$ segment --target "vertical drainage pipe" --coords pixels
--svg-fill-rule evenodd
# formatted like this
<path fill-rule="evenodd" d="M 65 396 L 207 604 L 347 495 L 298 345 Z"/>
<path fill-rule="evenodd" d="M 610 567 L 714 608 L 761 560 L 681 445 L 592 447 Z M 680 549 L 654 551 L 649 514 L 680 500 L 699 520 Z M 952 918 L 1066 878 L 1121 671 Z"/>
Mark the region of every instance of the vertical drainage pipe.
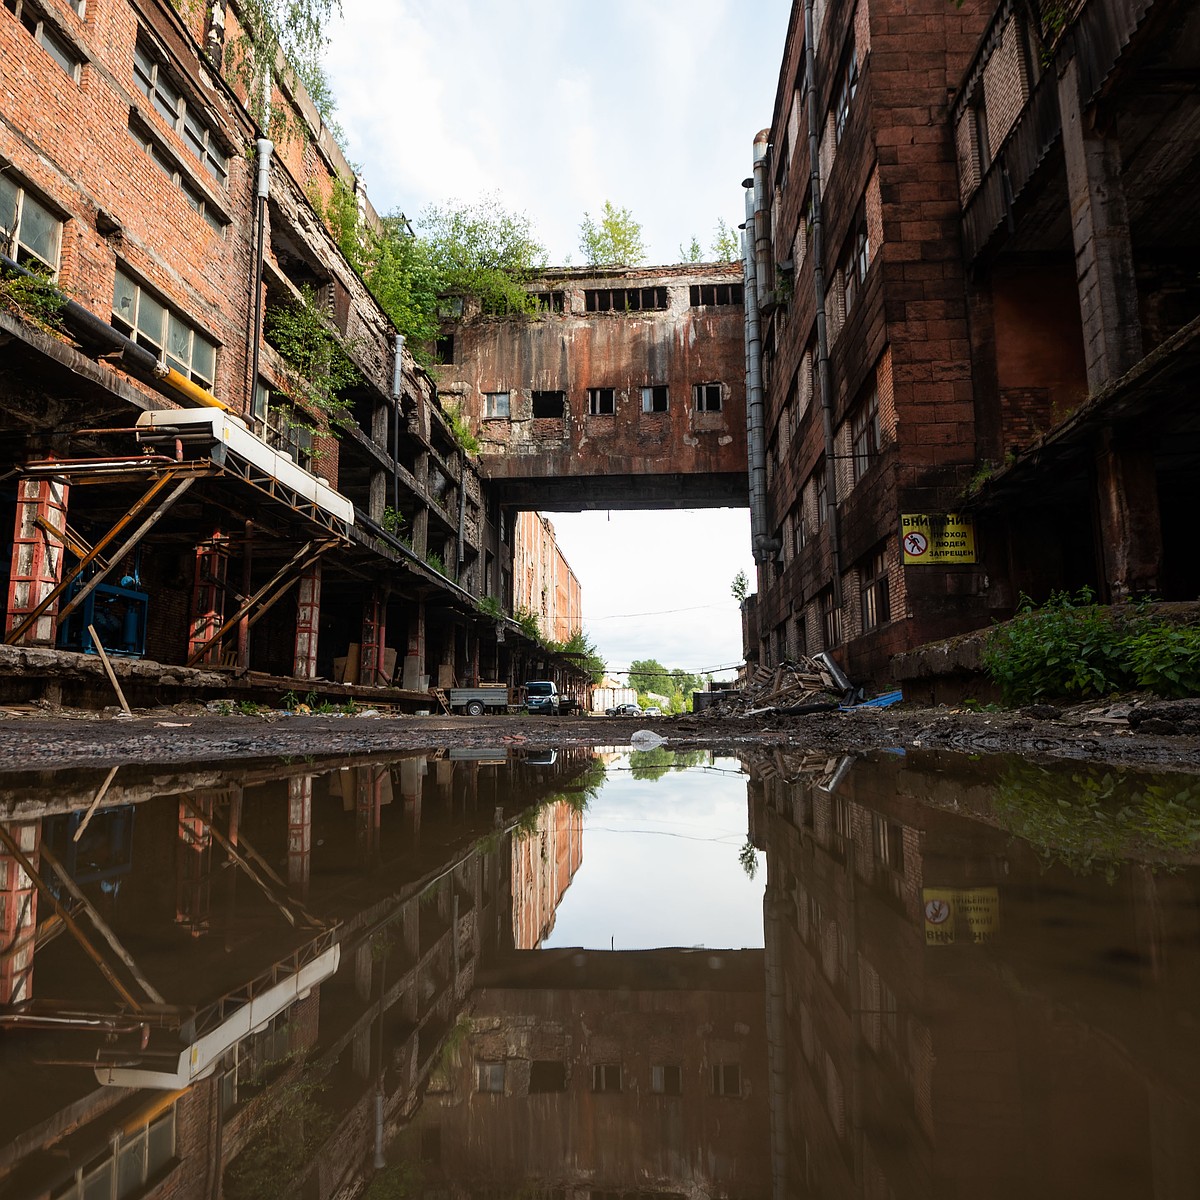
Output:
<path fill-rule="evenodd" d="M 829 370 L 829 353 L 826 309 L 827 291 L 824 267 L 824 242 L 821 195 L 819 121 L 815 83 L 816 68 L 814 38 L 813 0 L 804 0 L 804 17 L 807 127 L 812 211 L 812 244 L 809 251 L 813 265 L 813 279 L 816 313 L 819 387 L 824 440 L 826 516 L 825 521 L 829 536 L 834 604 L 839 610 L 842 604 L 841 553 L 837 506 L 837 481 L 833 419 L 832 387 Z"/>
<path fill-rule="evenodd" d="M 262 291 L 266 206 L 270 184 L 270 166 L 273 144 L 269 139 L 261 138 L 256 141 L 257 155 L 256 202 L 256 249 L 252 275 L 253 297 L 251 327 L 249 332 L 251 373 L 246 408 L 247 416 L 253 416 L 259 376 L 263 310 Z"/>
<path fill-rule="evenodd" d="M 404 334 L 397 333 L 395 339 L 395 350 L 392 388 L 393 414 L 392 458 L 393 462 L 392 481 L 392 507 L 397 519 L 399 512 L 399 432 L 402 404 L 403 382 L 403 355 L 405 343 Z"/>
<path fill-rule="evenodd" d="M 761 336 L 757 288 L 757 274 L 754 250 L 756 221 L 751 180 L 746 180 L 746 222 L 743 237 L 743 255 L 746 358 L 746 388 L 749 482 L 752 552 L 756 563 L 762 564 L 770 556 L 766 547 L 766 505 L 763 392 L 761 369 Z"/>

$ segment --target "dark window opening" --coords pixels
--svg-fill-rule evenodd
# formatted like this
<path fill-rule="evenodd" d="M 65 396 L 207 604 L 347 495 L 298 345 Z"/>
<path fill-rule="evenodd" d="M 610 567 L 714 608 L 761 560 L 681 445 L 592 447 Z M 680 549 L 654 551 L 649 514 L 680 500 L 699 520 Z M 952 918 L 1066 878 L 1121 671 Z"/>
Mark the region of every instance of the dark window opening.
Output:
<path fill-rule="evenodd" d="M 435 346 L 435 357 L 438 364 L 451 364 L 455 362 L 455 338 L 453 334 L 446 334 L 437 338 Z"/>
<path fill-rule="evenodd" d="M 861 586 L 861 601 L 862 625 L 864 632 L 872 629 L 890 620 L 890 598 L 886 549 L 885 545 L 870 555 L 862 571 Z"/>
<path fill-rule="evenodd" d="M 744 300 L 743 283 L 731 283 L 729 284 L 714 284 L 694 285 L 690 286 L 690 302 L 692 307 L 742 304 Z"/>
<path fill-rule="evenodd" d="M 615 388 L 589 388 L 588 393 L 588 411 L 590 415 L 606 415 L 615 413 Z"/>
<path fill-rule="evenodd" d="M 565 414 L 565 393 L 561 391 L 532 391 L 532 415 L 535 419 L 540 418 L 562 418 Z"/>
<path fill-rule="evenodd" d="M 564 311 L 564 292 L 560 291 L 536 292 L 536 301 L 539 312 L 551 312 L 560 313 Z"/>
<path fill-rule="evenodd" d="M 668 292 L 666 287 L 607 289 L 585 289 L 585 307 L 587 312 L 665 310 L 668 306 Z"/>
<path fill-rule="evenodd" d="M 858 79 L 858 69 L 856 47 L 852 44 L 840 72 L 835 97 L 835 136 L 838 143 L 842 140 L 853 100 L 856 94 Z"/>
<path fill-rule="evenodd" d="M 477 1090 L 482 1093 L 503 1094 L 505 1085 L 505 1064 L 501 1062 L 478 1062 L 477 1067 Z"/>
<path fill-rule="evenodd" d="M 558 1093 L 566 1091 L 566 1062 L 554 1060 L 540 1060 L 531 1062 L 529 1089 L 530 1094 L 551 1093 Z"/>
<path fill-rule="evenodd" d="M 600 1063 L 592 1065 L 592 1092 L 620 1092 L 622 1084 L 622 1069 L 620 1063 Z"/>
<path fill-rule="evenodd" d="M 682 1095 L 682 1068 L 678 1065 L 658 1065 L 651 1068 L 651 1091 L 656 1094 L 669 1095 Z"/>
<path fill-rule="evenodd" d="M 722 405 L 722 385 L 717 383 L 694 384 L 694 407 L 697 412 L 720 412 Z"/>
<path fill-rule="evenodd" d="M 641 389 L 643 413 L 666 413 L 668 409 L 668 387 L 664 385 L 645 386 Z"/>
<path fill-rule="evenodd" d="M 842 635 L 841 628 L 841 611 L 836 605 L 832 587 L 821 592 L 819 599 L 825 650 L 835 647 L 841 642 Z"/>
<path fill-rule="evenodd" d="M 855 484 L 861 479 L 879 453 L 881 441 L 881 430 L 878 393 L 876 388 L 872 387 L 871 391 L 855 412 L 851 422 L 853 476 Z"/>
<path fill-rule="evenodd" d="M 713 1064 L 712 1069 L 712 1089 L 714 1095 L 723 1096 L 741 1096 L 740 1068 L 739 1064 Z"/>

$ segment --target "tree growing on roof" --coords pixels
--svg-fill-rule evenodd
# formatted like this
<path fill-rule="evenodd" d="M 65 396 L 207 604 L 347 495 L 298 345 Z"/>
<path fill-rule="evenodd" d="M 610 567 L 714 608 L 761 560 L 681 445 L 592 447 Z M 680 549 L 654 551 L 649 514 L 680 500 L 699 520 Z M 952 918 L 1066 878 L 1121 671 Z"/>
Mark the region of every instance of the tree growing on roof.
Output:
<path fill-rule="evenodd" d="M 647 252 L 642 237 L 642 227 L 633 217 L 629 209 L 616 207 L 606 199 L 601 219 L 596 223 L 586 211 L 580 227 L 580 248 L 589 266 L 638 266 L 646 260 Z"/>

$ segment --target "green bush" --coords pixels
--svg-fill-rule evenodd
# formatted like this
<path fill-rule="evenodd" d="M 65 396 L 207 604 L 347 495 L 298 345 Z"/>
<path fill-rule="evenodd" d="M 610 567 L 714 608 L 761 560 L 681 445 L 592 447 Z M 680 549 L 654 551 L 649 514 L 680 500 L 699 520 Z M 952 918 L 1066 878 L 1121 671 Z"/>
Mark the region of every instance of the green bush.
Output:
<path fill-rule="evenodd" d="M 1000 686 L 1005 702 L 1017 705 L 1048 697 L 1095 697 L 1137 685 L 1169 699 L 1200 694 L 1200 627 L 1171 624 L 1136 610 L 1132 616 L 1096 604 L 1089 588 L 1075 593 L 1055 592 L 1040 609 L 1024 594 L 1015 618 L 991 632 L 984 654 L 984 667 L 991 679 Z"/>

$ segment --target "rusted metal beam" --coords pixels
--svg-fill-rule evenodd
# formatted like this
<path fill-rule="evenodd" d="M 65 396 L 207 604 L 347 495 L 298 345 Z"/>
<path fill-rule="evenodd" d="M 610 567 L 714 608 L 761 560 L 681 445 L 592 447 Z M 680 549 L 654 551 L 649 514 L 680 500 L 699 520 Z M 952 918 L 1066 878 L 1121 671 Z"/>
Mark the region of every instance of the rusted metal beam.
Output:
<path fill-rule="evenodd" d="M 4 640 L 6 644 L 14 644 L 71 585 L 90 566 L 97 563 L 101 554 L 141 512 L 151 505 L 160 492 L 176 479 L 173 472 L 165 472 L 124 515 L 91 549 L 47 596 L 10 631 Z M 140 528 L 112 561 L 119 561 L 191 486 L 196 477 L 187 477 L 179 481 L 174 491 Z M 71 611 L 100 583 L 111 568 L 111 562 L 88 580 L 59 613 L 59 621 Z"/>
<path fill-rule="evenodd" d="M 185 667 L 192 667 L 220 643 L 223 636 L 236 625 L 267 597 L 260 612 L 250 622 L 251 626 L 285 591 L 280 591 L 278 596 L 268 597 L 268 593 L 278 586 L 293 569 L 303 571 L 328 550 L 338 544 L 335 540 L 318 543 L 314 540 L 307 543 L 265 584 L 242 604 L 236 612 L 222 624 L 218 630 L 195 650 L 185 663 Z"/>
<path fill-rule="evenodd" d="M 49 903 L 69 931 L 120 997 L 136 1012 L 142 1012 L 142 1004 L 123 984 L 98 950 L 93 945 L 67 908 L 62 904 L 42 878 L 39 872 L 22 850 L 4 824 L 0 821 L 0 840 L 26 873 L 40 893 Z"/>

